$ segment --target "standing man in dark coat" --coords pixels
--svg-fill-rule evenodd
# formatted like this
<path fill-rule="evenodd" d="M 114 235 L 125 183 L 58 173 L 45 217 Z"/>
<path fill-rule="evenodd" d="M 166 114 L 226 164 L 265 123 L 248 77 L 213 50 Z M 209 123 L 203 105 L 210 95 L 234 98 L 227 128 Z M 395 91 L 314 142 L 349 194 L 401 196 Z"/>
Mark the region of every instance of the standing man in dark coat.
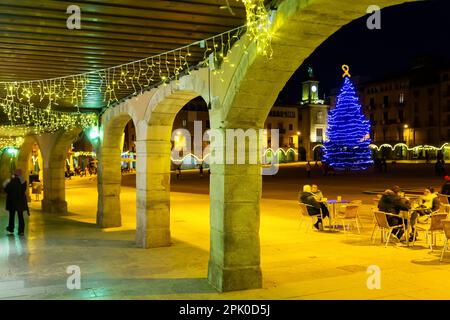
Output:
<path fill-rule="evenodd" d="M 6 194 L 7 192 L 6 205 L 6 210 L 9 211 L 9 224 L 6 230 L 11 233 L 15 232 L 14 231 L 15 225 L 15 212 L 17 211 L 18 215 L 19 223 L 18 235 L 24 235 L 25 224 L 23 215 L 23 211 L 28 211 L 28 205 L 26 195 L 26 190 L 27 184 L 23 177 L 20 169 L 16 169 L 11 180 L 6 184 L 5 189 Z"/>

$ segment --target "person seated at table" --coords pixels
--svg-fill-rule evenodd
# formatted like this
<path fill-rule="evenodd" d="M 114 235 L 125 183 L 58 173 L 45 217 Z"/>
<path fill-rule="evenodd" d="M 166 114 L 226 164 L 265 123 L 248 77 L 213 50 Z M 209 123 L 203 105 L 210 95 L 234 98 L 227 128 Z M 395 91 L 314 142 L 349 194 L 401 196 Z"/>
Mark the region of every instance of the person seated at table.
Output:
<path fill-rule="evenodd" d="M 323 196 L 323 193 L 318 189 L 318 185 L 316 184 L 312 184 L 311 187 L 311 192 L 314 194 L 315 198 L 320 204 L 322 211 L 322 213 L 324 217 L 327 216 L 329 217 L 329 211 L 325 201 L 324 202 L 324 198 L 326 200 Z"/>
<path fill-rule="evenodd" d="M 387 215 L 387 219 L 389 225 L 400 225 L 404 221 L 406 226 L 406 221 L 399 215 L 401 210 L 408 211 L 409 207 L 405 205 L 405 204 L 398 195 L 395 194 L 393 190 L 388 189 L 384 191 L 384 192 L 378 203 L 378 210 L 396 215 L 396 216 Z M 394 229 L 393 234 L 395 236 L 400 240 L 404 232 L 403 227 L 399 227 Z"/>
<path fill-rule="evenodd" d="M 318 219 L 314 226 L 317 230 L 322 230 L 323 226 L 323 224 L 322 219 L 320 215 L 321 211 L 321 203 L 317 201 L 315 196 L 312 192 L 311 186 L 309 185 L 304 185 L 303 187 L 303 191 L 300 193 L 299 198 L 299 202 L 303 203 L 307 205 L 308 214 L 312 216 L 317 214 L 318 218 Z M 329 216 L 328 215 L 328 209 L 326 212 L 322 212 L 323 217 Z"/>
<path fill-rule="evenodd" d="M 396 185 L 392 187 L 392 191 L 393 191 L 395 195 L 399 197 L 401 201 L 406 207 L 411 208 L 411 202 L 409 198 L 405 196 L 405 195 L 404 191 L 403 193 L 399 186 Z"/>
<path fill-rule="evenodd" d="M 318 189 L 318 185 L 316 184 L 312 184 L 311 187 L 311 191 L 314 195 L 317 201 L 322 201 L 323 197 L 323 193 Z"/>
<path fill-rule="evenodd" d="M 415 230 L 415 225 L 419 217 L 432 215 L 430 214 L 439 210 L 440 206 L 440 202 L 438 197 L 435 192 L 434 188 L 428 188 L 424 190 L 423 195 L 419 199 L 419 205 L 412 209 L 412 211 L 410 220 L 411 226 L 412 231 L 411 232 L 410 241 L 412 241 L 414 236 Z M 416 238 L 417 241 L 417 235 Z"/>
<path fill-rule="evenodd" d="M 436 210 L 439 209 L 438 197 L 436 193 L 435 192 L 434 188 L 427 188 L 423 190 L 423 195 L 419 197 L 419 205 L 414 209 L 422 209 L 424 215 L 425 214 L 429 214 L 433 211 L 433 205 L 434 207 L 438 206 Z"/>

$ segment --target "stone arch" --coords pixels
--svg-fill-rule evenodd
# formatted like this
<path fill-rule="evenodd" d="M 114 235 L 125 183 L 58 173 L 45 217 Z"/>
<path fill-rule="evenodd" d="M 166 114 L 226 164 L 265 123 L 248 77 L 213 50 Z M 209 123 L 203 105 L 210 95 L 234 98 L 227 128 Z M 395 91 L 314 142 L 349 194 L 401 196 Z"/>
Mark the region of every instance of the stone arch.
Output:
<path fill-rule="evenodd" d="M 172 127 L 177 114 L 189 101 L 201 95 L 193 90 L 170 90 L 162 89 L 159 94 L 155 94 L 150 101 L 145 120 L 139 123 L 136 143 L 137 153 L 137 198 L 137 228 L 136 239 L 138 247 L 157 247 L 170 245 L 170 177 Z"/>
<path fill-rule="evenodd" d="M 43 171 L 43 161 L 42 150 L 39 141 L 35 135 L 28 135 L 25 136 L 22 144 L 19 150 L 19 153 L 17 159 L 17 166 L 15 167 L 22 169 L 23 175 L 25 179 L 29 182 L 29 175 L 32 170 L 31 164 L 31 160 L 32 152 L 34 144 L 38 145 L 39 151 L 39 159 L 38 157 L 40 172 L 39 174 L 41 182 L 43 179 L 42 173 Z M 31 192 L 30 188 L 27 188 L 27 193 Z"/>
<path fill-rule="evenodd" d="M 138 116 L 139 118 L 138 110 L 145 105 L 145 97 L 137 97 L 108 110 L 103 115 L 101 119 L 101 125 L 102 127 L 98 151 L 98 172 L 97 176 L 98 182 L 98 198 L 97 225 L 102 228 L 117 227 L 121 226 L 120 187 L 121 189 L 121 167 L 122 137 L 125 127 L 131 119 L 137 129 Z M 147 93 L 142 95 L 149 95 Z"/>
<path fill-rule="evenodd" d="M 226 68 L 212 79 L 213 100 L 211 114 L 211 128 L 216 130 L 237 129 L 263 129 L 264 122 L 279 93 L 295 71 L 302 63 L 320 44 L 346 24 L 366 14 L 367 7 L 373 3 L 369 0 L 354 1 L 350 0 L 335 1 L 331 0 L 283 0 L 278 6 L 272 26 L 273 38 L 272 42 L 273 56 L 270 60 L 257 55 L 256 45 L 250 42 L 247 35 L 241 38 L 239 48 L 235 48 L 228 58 L 235 68 Z M 262 183 L 260 164 L 237 165 L 227 164 L 213 164 L 211 179 L 211 247 L 208 276 L 210 283 L 220 291 L 225 291 L 262 287 L 262 278 L 260 266 L 259 211 Z M 380 8 L 406 2 L 402 0 L 381 0 L 376 3 Z M 259 152 L 258 148 L 250 148 L 246 147 L 246 152 Z"/>
<path fill-rule="evenodd" d="M 172 126 L 176 115 L 187 102 L 199 96 L 205 97 L 207 86 L 206 77 L 208 72 L 204 70 L 197 70 L 175 82 L 155 88 L 106 111 L 102 118 L 102 132 L 99 151 L 99 164 L 98 181 L 99 197 L 97 219 L 97 224 L 101 227 L 117 227 L 121 225 L 120 202 L 120 137 L 127 122 L 132 119 L 135 125 L 136 131 L 136 211 L 137 218 L 136 237 L 137 246 L 145 248 L 166 246 L 170 245 L 170 166 L 171 136 Z"/>
<path fill-rule="evenodd" d="M 32 151 L 33 146 L 35 143 L 39 146 L 39 150 L 40 148 L 39 142 L 34 135 L 28 135 L 24 137 L 24 140 L 19 150 L 19 152 L 17 160 L 17 167 L 22 169 L 25 177 L 31 170 L 30 169 L 30 159 Z"/>
<path fill-rule="evenodd" d="M 236 68 L 224 68 L 223 72 L 212 78 L 212 84 L 213 96 L 219 99 L 221 103 L 211 113 L 220 113 L 222 117 L 217 117 L 224 126 L 237 124 L 249 127 L 256 125 L 261 127 L 281 90 L 293 74 L 307 57 L 309 57 L 318 46 L 343 26 L 365 15 L 368 7 L 373 3 L 369 0 L 354 1 L 348 0 L 337 1 L 329 0 L 284 0 L 278 6 L 272 28 L 273 37 L 272 42 L 273 57 L 269 60 L 263 56 L 257 55 L 255 44 L 250 42 L 246 34 L 240 41 L 243 45 L 238 48 L 234 49 L 229 59 Z M 381 0 L 376 3 L 381 8 L 419 0 Z M 216 121 L 215 126 L 221 126 Z M 221 81 L 225 79 L 225 85 Z"/>
<path fill-rule="evenodd" d="M 43 181 L 44 191 L 44 197 L 42 201 L 42 209 L 44 212 L 61 214 L 67 214 L 67 203 L 65 199 L 65 161 L 69 148 L 74 140 L 76 139 L 82 130 L 81 128 L 75 128 L 69 131 L 61 131 L 51 134 L 42 135 L 37 137 L 40 146 L 42 146 L 41 152 L 44 159 L 44 177 Z"/>

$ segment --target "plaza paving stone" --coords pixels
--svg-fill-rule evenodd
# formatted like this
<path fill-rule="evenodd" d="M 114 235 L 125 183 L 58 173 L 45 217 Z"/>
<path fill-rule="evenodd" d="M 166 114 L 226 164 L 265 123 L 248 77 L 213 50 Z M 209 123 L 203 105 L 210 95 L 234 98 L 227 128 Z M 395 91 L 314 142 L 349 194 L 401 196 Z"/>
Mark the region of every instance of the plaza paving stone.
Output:
<path fill-rule="evenodd" d="M 439 262 L 442 239 L 438 237 L 438 247 L 432 254 L 421 239 L 413 249 L 401 243 L 391 244 L 386 248 L 380 242 L 378 232 L 376 243 L 371 243 L 370 237 L 373 226 L 370 197 L 361 195 L 365 203 L 361 211 L 363 227 L 360 235 L 354 229 L 349 232 L 319 232 L 305 229 L 305 224 L 301 225 L 296 199 L 281 199 L 263 198 L 261 204 L 261 265 L 263 273 L 263 289 L 221 293 L 216 292 L 208 283 L 206 278 L 209 253 L 209 196 L 204 193 L 171 192 L 171 218 L 172 246 L 163 248 L 141 249 L 135 247 L 135 188 L 123 186 L 121 196 L 123 227 L 102 230 L 95 226 L 97 197 L 95 177 L 66 181 L 66 191 L 70 214 L 66 216 L 47 215 L 41 212 L 39 203 L 34 201 L 30 203 L 32 209 L 31 216 L 27 221 L 26 237 L 8 236 L 4 233 L 7 217 L 5 210 L 0 212 L 0 299 L 450 299 L 450 252 L 443 263 Z M 67 276 L 66 267 L 74 264 L 81 268 L 81 290 L 69 290 L 66 286 Z M 372 265 L 381 267 L 381 289 L 368 290 L 366 283 L 368 277 L 367 268 Z"/>

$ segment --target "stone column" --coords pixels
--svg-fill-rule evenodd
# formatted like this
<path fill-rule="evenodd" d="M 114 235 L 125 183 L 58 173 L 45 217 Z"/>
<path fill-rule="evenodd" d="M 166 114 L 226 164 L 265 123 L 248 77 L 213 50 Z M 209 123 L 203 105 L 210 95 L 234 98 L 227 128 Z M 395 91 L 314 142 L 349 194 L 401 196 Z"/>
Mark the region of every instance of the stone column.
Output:
<path fill-rule="evenodd" d="M 116 147 L 106 147 L 102 146 L 98 153 L 98 171 L 97 175 L 98 183 L 98 200 L 97 225 L 102 228 L 117 227 L 121 226 L 120 196 L 121 180 L 121 167 L 120 169 L 121 156 L 120 149 Z"/>
<path fill-rule="evenodd" d="M 170 141 L 156 140 L 141 140 L 136 142 L 136 156 L 137 160 L 136 165 L 136 205 L 137 223 L 136 242 L 138 247 L 146 248 L 167 246 L 171 245 L 170 238 L 170 157 L 171 145 Z"/>
<path fill-rule="evenodd" d="M 67 213 L 67 203 L 65 200 L 65 188 L 64 163 L 64 159 L 58 159 L 58 161 L 52 161 L 51 165 L 47 167 L 44 167 L 44 179 L 43 183 L 44 187 L 44 197 L 41 203 L 43 211 L 49 213 L 54 213 L 63 215 Z"/>
<path fill-rule="evenodd" d="M 260 202 L 262 186 L 261 164 L 250 164 L 245 164 L 211 164 L 210 191 L 210 216 L 211 222 L 210 257 L 208 269 L 208 279 L 211 284 L 220 291 L 242 290 L 262 287 L 262 275 L 260 265 L 260 240 L 259 236 L 260 218 Z M 245 148 L 246 158 L 250 152 L 256 152 L 255 148 L 249 148 L 247 144 Z M 225 153 L 225 146 L 216 146 L 212 151 L 221 149 Z"/>

